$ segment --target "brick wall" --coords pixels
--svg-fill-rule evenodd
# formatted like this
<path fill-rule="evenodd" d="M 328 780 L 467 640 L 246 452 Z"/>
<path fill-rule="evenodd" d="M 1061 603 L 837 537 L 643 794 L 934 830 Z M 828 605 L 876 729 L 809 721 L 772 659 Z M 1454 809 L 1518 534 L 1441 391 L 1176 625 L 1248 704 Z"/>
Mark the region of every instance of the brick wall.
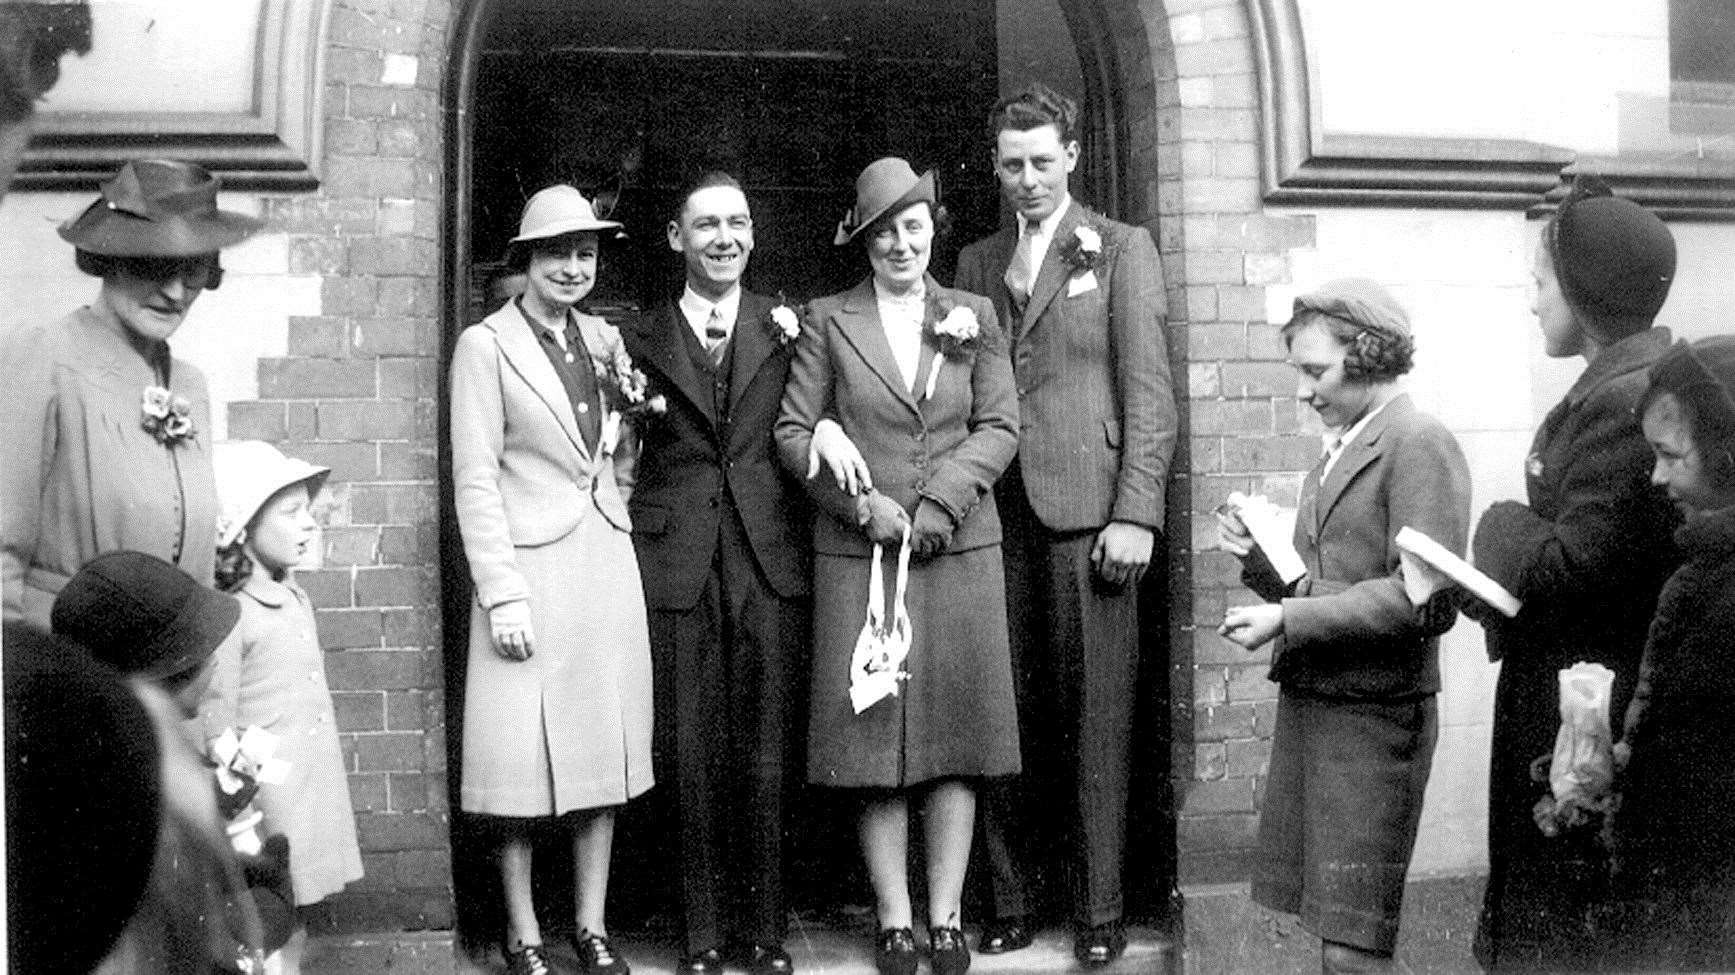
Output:
<path fill-rule="evenodd" d="M 289 272 L 322 277 L 320 313 L 290 320 L 287 355 L 259 362 L 259 399 L 229 405 L 229 436 L 264 438 L 334 470 L 322 568 L 304 579 L 319 609 L 368 877 L 336 901 L 329 924 L 346 930 L 445 928 L 452 919 L 440 606 L 436 408 L 439 390 L 442 124 L 440 100 L 455 0 L 334 0 L 326 57 L 324 179 L 317 193 L 265 198 L 264 211 L 274 230 L 290 235 Z M 1264 680 L 1265 654 L 1249 655 L 1212 632 L 1227 601 L 1243 599 L 1233 558 L 1214 552 L 1208 510 L 1231 490 L 1260 490 L 1290 504 L 1317 446 L 1302 428 L 1275 326 L 1265 323 L 1265 286 L 1288 282 L 1288 250 L 1313 243 L 1312 218 L 1267 215 L 1259 200 L 1255 74 L 1244 0 L 1100 0 L 1113 34 L 1128 125 L 1132 218 L 1155 232 L 1168 274 L 1172 356 L 1182 397 L 1183 431 L 1170 503 L 1175 772 L 1183 882 L 1244 877 L 1270 738 L 1276 691 Z"/>
<path fill-rule="evenodd" d="M 229 436 L 274 441 L 289 453 L 333 468 L 321 569 L 301 577 L 316 605 L 363 850 L 367 878 L 334 901 L 328 924 L 343 930 L 449 928 L 451 911 L 439 579 L 436 407 L 438 389 L 442 123 L 438 110 L 450 11 L 445 0 L 334 0 L 326 56 L 324 173 L 318 193 L 266 198 L 263 211 L 273 231 L 289 234 L 289 272 L 322 277 L 320 315 L 291 318 L 286 356 L 258 362 L 259 399 L 229 405 Z"/>

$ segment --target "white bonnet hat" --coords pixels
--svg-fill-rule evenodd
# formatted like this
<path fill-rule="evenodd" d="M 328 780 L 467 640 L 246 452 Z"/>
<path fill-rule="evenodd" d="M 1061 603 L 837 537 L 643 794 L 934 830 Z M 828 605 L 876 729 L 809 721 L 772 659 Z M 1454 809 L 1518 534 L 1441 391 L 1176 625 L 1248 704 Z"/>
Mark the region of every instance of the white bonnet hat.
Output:
<path fill-rule="evenodd" d="M 218 443 L 213 450 L 213 463 L 220 509 L 217 544 L 225 548 L 235 543 L 262 506 L 277 492 L 294 484 L 308 482 L 310 494 L 317 493 L 330 472 L 329 468 L 286 456 L 274 445 L 257 440 Z"/>

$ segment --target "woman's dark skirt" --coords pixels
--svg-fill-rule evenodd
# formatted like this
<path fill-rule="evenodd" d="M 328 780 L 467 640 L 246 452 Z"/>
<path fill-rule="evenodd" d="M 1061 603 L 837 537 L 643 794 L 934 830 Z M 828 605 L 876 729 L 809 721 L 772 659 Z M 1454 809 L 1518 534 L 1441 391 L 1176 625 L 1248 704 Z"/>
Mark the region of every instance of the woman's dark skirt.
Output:
<path fill-rule="evenodd" d="M 1303 927 L 1324 939 L 1387 955 L 1395 950 L 1406 874 L 1414 844 L 1437 735 L 1436 703 L 1432 694 L 1398 701 L 1322 697 L 1281 691 L 1260 827 L 1260 847 L 1252 890 L 1255 901 L 1271 909 L 1298 915 Z"/>
<path fill-rule="evenodd" d="M 814 650 L 808 748 L 808 779 L 815 784 L 849 787 L 901 788 L 940 778 L 1000 776 L 1020 772 L 1020 752 L 1007 632 L 1001 548 L 995 545 L 912 563 L 906 599 L 913 630 L 912 648 L 905 666 L 911 676 L 898 696 L 879 701 L 857 716 L 849 700 L 849 670 L 856 641 L 864 625 L 871 559 L 817 554 L 814 567 Z M 887 591 L 895 585 L 895 549 L 885 557 L 884 581 Z"/>

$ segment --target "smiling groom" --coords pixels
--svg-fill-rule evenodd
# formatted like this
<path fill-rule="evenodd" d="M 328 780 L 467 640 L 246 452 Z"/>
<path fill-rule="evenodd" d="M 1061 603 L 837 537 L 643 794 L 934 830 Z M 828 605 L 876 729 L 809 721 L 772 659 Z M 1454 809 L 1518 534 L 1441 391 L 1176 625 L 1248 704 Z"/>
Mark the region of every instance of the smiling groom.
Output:
<path fill-rule="evenodd" d="M 982 814 L 994 917 L 984 928 L 978 950 L 991 955 L 1028 946 L 1038 899 L 1031 868 L 1039 850 L 1060 849 L 1078 960 L 1089 966 L 1108 965 L 1124 951 L 1122 880 L 1133 715 L 1139 664 L 1138 591 L 1163 529 L 1165 486 L 1178 424 L 1164 330 L 1166 302 L 1159 258 L 1149 232 L 1099 215 L 1071 197 L 1068 181 L 1079 160 L 1075 103 L 1038 83 L 996 105 L 988 117 L 995 172 L 1017 224 L 963 249 L 955 286 L 993 299 L 1010 338 L 1021 420 L 1018 456 L 995 488 L 1006 533 L 1004 551 L 1010 633 L 1025 761 L 1022 779 L 988 788 Z M 1041 822 L 1030 813 L 1044 808 L 1057 814 Z"/>
<path fill-rule="evenodd" d="M 794 968 L 783 946 L 786 930 L 782 868 L 786 787 L 801 729 L 810 568 L 805 492 L 781 471 L 772 437 L 797 333 L 793 313 L 741 288 L 741 280 L 754 246 L 752 214 L 740 183 L 725 173 L 709 173 L 690 185 L 667 227 L 668 243 L 686 265 L 683 291 L 622 333 L 631 357 L 667 406 L 645 425 L 630 510 L 649 614 L 655 701 L 654 769 L 674 824 L 684 942 L 678 973 L 717 975 L 729 959 L 756 975 L 786 975 Z"/>

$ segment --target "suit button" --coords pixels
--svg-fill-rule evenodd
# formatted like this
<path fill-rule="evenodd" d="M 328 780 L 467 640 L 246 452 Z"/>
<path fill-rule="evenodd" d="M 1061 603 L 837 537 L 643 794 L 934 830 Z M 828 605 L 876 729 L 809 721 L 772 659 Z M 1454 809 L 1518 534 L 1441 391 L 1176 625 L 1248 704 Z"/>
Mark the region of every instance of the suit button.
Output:
<path fill-rule="evenodd" d="M 709 507 L 714 509 L 718 507 L 720 503 L 720 499 L 715 496 L 708 499 L 707 503 Z"/>
<path fill-rule="evenodd" d="M 926 438 L 926 431 L 918 431 L 915 435 L 915 440 L 918 442 L 924 442 Z"/>
<path fill-rule="evenodd" d="M 590 478 L 587 476 L 580 476 L 576 481 L 577 487 L 582 491 L 590 489 Z"/>

